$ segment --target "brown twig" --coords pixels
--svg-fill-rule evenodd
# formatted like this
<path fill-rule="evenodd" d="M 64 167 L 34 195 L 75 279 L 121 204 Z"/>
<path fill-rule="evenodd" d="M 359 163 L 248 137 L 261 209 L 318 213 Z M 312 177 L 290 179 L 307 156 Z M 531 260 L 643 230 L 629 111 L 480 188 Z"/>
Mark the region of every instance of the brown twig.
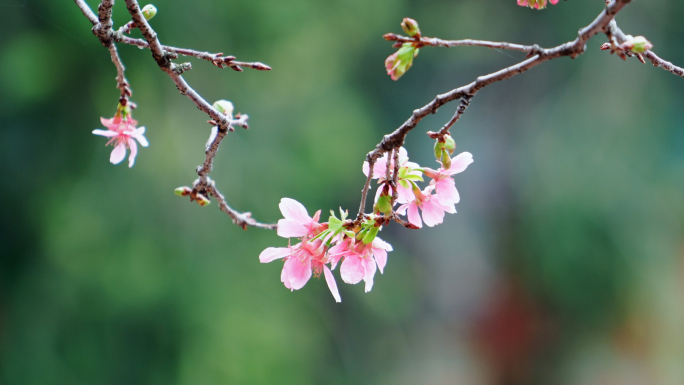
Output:
<path fill-rule="evenodd" d="M 495 42 L 489 41 L 468 39 L 458 40 L 445 40 L 437 38 L 423 37 L 417 39 L 392 33 L 388 33 L 382 36 L 386 40 L 391 41 L 395 41 L 399 43 L 413 43 L 418 48 L 426 46 L 454 47 L 463 46 L 479 46 L 494 49 L 498 49 L 513 50 L 528 53 L 540 48 L 538 45 L 523 45 L 504 42 Z"/>
<path fill-rule="evenodd" d="M 86 4 L 84 0 L 74 0 L 76 4 L 79 8 L 85 17 L 94 25 L 98 24 L 98 20 L 97 16 L 93 13 L 89 6 Z"/>
<path fill-rule="evenodd" d="M 241 67 L 246 67 L 258 70 L 271 70 L 271 67 L 261 62 L 246 62 L 236 61 L 234 56 L 223 56 L 223 53 L 212 53 L 177 47 L 162 45 L 162 49 L 168 52 L 190 57 L 194 57 L 212 62 L 216 66 L 220 68 L 230 67 L 231 68 L 238 71 L 242 71 Z M 129 37 L 117 32 L 113 37 L 115 41 L 143 48 L 149 48 L 149 43 L 144 40 Z"/>
<path fill-rule="evenodd" d="M 469 105 L 470 101 L 474 95 L 465 95 L 461 100 L 453 116 L 438 132 L 428 131 L 427 134 L 430 138 L 439 140 L 443 142 L 445 135 L 449 134 L 449 129 L 455 124 L 465 111 Z"/>

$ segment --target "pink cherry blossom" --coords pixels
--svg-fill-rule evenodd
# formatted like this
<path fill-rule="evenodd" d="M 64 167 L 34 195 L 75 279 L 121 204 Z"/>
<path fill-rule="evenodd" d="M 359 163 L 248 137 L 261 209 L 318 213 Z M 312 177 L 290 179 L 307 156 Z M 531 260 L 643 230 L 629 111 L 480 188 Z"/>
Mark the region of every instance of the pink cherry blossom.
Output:
<path fill-rule="evenodd" d="M 355 284 L 363 280 L 365 281 L 365 292 L 369 292 L 372 288 L 374 275 L 377 268 L 382 273 L 387 261 L 387 252 L 392 250 L 392 246 L 377 237 L 372 242 L 368 244 L 348 238 L 334 246 L 329 250 L 331 264 L 333 269 L 339 261 L 343 258 L 340 269 L 340 273 L 344 282 L 351 284 Z"/>
<path fill-rule="evenodd" d="M 406 149 L 404 147 L 400 147 L 398 156 L 399 170 L 404 169 L 405 175 L 420 176 L 420 172 L 414 169 L 420 168 L 419 164 L 409 161 Z M 386 153 L 374 163 L 372 179 L 379 179 L 380 182 L 384 181 L 386 176 L 386 171 L 389 153 Z M 398 185 L 397 192 L 400 202 L 403 198 L 407 200 L 411 197 L 411 186 L 408 182 L 401 178 L 398 178 Z M 362 169 L 365 175 L 368 176 L 369 170 L 369 162 L 364 162 Z M 375 199 L 376 203 L 382 191 L 382 188 L 377 188 Z M 394 159 L 390 159 L 389 161 L 392 172 L 394 168 Z M 390 187 L 389 195 L 391 196 L 394 190 Z M 408 183 L 408 187 L 403 185 Z"/>
<path fill-rule="evenodd" d="M 141 127 L 136 129 L 137 121 L 129 117 L 123 119 L 118 115 L 111 119 L 101 118 L 101 122 L 108 130 L 94 129 L 93 134 L 111 138 L 106 145 L 114 144 L 114 148 L 110 156 L 110 162 L 114 164 L 118 164 L 125 158 L 126 152 L 126 148 L 130 148 L 129 167 L 133 167 L 137 153 L 137 146 L 136 139 L 143 147 L 147 147 L 149 144 L 146 138 L 144 137 L 145 127 Z"/>
<path fill-rule="evenodd" d="M 319 277 L 323 273 L 327 284 L 336 301 L 341 303 L 341 300 L 333 274 L 326 265 L 328 263 L 327 248 L 322 239 L 310 240 L 328 228 L 326 224 L 317 223 L 320 217 L 320 210 L 316 212 L 313 218 L 309 217 L 307 210 L 302 204 L 292 198 L 282 198 L 279 206 L 284 219 L 279 220 L 277 234 L 282 237 L 288 238 L 293 237 L 301 238 L 302 242 L 292 246 L 278 248 L 270 247 L 264 250 L 259 256 L 260 262 L 265 263 L 281 258 L 285 260 L 281 276 L 281 280 L 285 286 L 293 291 L 301 289 L 312 276 Z"/>
<path fill-rule="evenodd" d="M 463 172 L 473 161 L 472 153 L 464 152 L 451 159 L 451 168 L 447 169 L 441 167 L 437 170 L 433 170 L 429 168 L 424 168 L 424 174 L 433 179 L 429 184 L 435 187 L 437 198 L 442 205 L 452 205 L 457 203 L 460 201 L 460 197 L 455 185 L 455 183 L 451 175 Z"/>
<path fill-rule="evenodd" d="M 302 204 L 295 200 L 290 198 L 282 198 L 279 207 L 284 218 L 278 221 L 277 235 L 285 238 L 296 237 L 313 237 L 326 228 L 318 222 L 321 212 L 320 210 L 315 213 L 314 218 L 309 217 L 307 210 Z"/>
<path fill-rule="evenodd" d="M 442 204 L 432 193 L 434 186 L 428 186 L 425 190 L 421 192 L 416 189 L 413 192 L 413 199 L 408 202 L 399 202 L 404 204 L 397 209 L 397 214 L 405 215 L 408 211 L 408 222 L 418 227 L 422 227 L 423 220 L 427 226 L 432 227 L 443 222 L 444 213 L 457 213 L 454 204 L 446 205 Z M 422 222 L 418 209 L 422 210 Z"/>
<path fill-rule="evenodd" d="M 261 252 L 259 258 L 261 263 L 267 263 L 277 259 L 283 258 L 285 261 L 281 275 L 281 280 L 287 288 L 292 291 L 301 289 L 308 281 L 312 276 L 317 277 L 323 272 L 328 286 L 336 302 L 342 302 L 339 293 L 333 274 L 326 265 L 328 262 L 326 254 L 326 247 L 322 240 L 318 239 L 311 242 L 305 240 L 293 246 L 280 248 L 270 247 Z"/>
<path fill-rule="evenodd" d="M 528 6 L 539 10 L 545 8 L 547 4 L 547 0 L 517 0 L 517 4 L 521 6 Z M 551 4 L 557 4 L 559 0 L 549 0 Z"/>

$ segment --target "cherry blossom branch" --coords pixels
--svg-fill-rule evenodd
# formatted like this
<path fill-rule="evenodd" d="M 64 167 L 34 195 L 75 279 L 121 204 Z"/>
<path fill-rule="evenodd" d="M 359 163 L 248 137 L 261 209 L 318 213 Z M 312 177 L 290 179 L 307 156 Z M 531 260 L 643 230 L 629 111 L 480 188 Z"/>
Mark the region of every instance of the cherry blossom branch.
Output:
<path fill-rule="evenodd" d="M 234 56 L 223 56 L 223 53 L 213 53 L 198 51 L 195 50 L 162 45 L 162 49 L 165 51 L 186 56 L 190 56 L 209 61 L 216 66 L 220 68 L 229 67 L 237 71 L 242 71 L 242 67 L 252 68 L 258 70 L 271 70 L 271 67 L 261 62 L 246 62 L 236 61 Z M 117 32 L 113 37 L 115 41 L 143 48 L 149 48 L 149 44 L 146 40 L 132 38 Z"/>
<path fill-rule="evenodd" d="M 684 68 L 679 67 L 670 62 L 663 59 L 658 56 L 652 51 L 648 50 L 649 51 L 644 52 L 643 56 L 651 61 L 654 66 L 662 68 L 667 71 L 672 73 L 676 75 L 684 77 Z"/>
<path fill-rule="evenodd" d="M 97 16 L 93 13 L 89 6 L 86 4 L 84 0 L 74 0 L 76 4 L 79 8 L 85 17 L 94 25 L 98 24 L 98 20 Z"/>
<path fill-rule="evenodd" d="M 455 124 L 465 111 L 469 105 L 471 99 L 476 95 L 472 94 L 473 95 L 465 95 L 461 100 L 458 107 L 455 112 L 454 116 L 437 132 L 428 131 L 427 133 L 430 138 L 434 139 L 438 139 L 442 142 L 445 135 L 449 134 L 449 129 Z"/>
<path fill-rule="evenodd" d="M 120 58 L 115 44 L 111 43 L 108 48 L 110 52 L 112 61 L 117 69 L 117 89 L 119 89 L 121 94 L 119 101 L 122 106 L 127 106 L 130 96 L 132 96 L 132 91 L 127 80 L 126 79 L 124 74 L 125 70 L 123 63 Z"/>
<path fill-rule="evenodd" d="M 370 166 L 370 172 L 362 191 L 359 217 L 362 216 L 371 179 L 373 166 L 376 160 L 385 153 L 402 146 L 408 133 L 427 115 L 436 113 L 441 106 L 447 103 L 467 96 L 471 97 L 481 89 L 491 84 L 507 79 L 524 72 L 546 61 L 565 56 L 575 58 L 586 50 L 585 42 L 598 33 L 606 33 L 609 29 L 609 25 L 619 11 L 632 0 L 611 0 L 600 14 L 587 26 L 579 30 L 577 38 L 573 40 L 552 48 L 545 49 L 537 46 L 523 46 L 510 44 L 495 47 L 504 49 L 524 48 L 529 49 L 529 58 L 517 64 L 477 78 L 476 80 L 466 85 L 436 96 L 433 100 L 424 106 L 415 110 L 406 122 L 390 134 L 386 134 L 373 150 L 366 155 L 366 160 Z M 502 44 L 489 41 L 490 45 L 483 45 L 493 48 L 491 44 Z M 400 38 L 395 35 L 389 35 L 391 41 L 394 37 Z M 417 39 L 409 39 L 408 42 L 415 42 Z M 426 42 L 432 42 L 429 37 Z M 460 44 L 464 45 L 476 45 L 474 44 Z"/>
<path fill-rule="evenodd" d="M 647 50 L 641 55 L 650 61 L 654 66 L 659 67 L 678 76 L 684 77 L 684 68 L 679 67 L 670 62 L 663 59 L 650 50 Z M 609 29 L 606 33 L 609 38 L 614 45 L 619 45 L 627 41 L 628 37 L 617 25 L 617 23 L 613 20 L 609 25 Z"/>
<path fill-rule="evenodd" d="M 204 163 L 197 170 L 199 177 L 194 183 L 192 195 L 200 194 L 204 195 L 208 194 L 216 198 L 222 211 L 226 212 L 232 219 L 235 224 L 245 229 L 249 226 L 267 229 L 277 229 L 277 224 L 263 224 L 254 220 L 249 212 L 241 213 L 231 208 L 227 203 L 224 196 L 216 188 L 214 183 L 207 175 L 212 167 L 214 158 L 221 142 L 233 124 L 239 125 L 247 128 L 247 115 L 242 116 L 235 121 L 212 106 L 190 87 L 180 74 L 183 68 L 171 61 L 174 53 L 170 53 L 159 41 L 156 34 L 145 18 L 136 0 L 125 0 L 129 12 L 136 26 L 141 32 L 146 41 L 151 52 L 160 69 L 168 74 L 175 84 L 181 94 L 188 96 L 200 110 L 208 114 L 212 119 L 217 128 L 216 136 L 211 140 L 205 151 L 206 155 Z M 192 50 L 184 50 L 188 53 Z M 185 65 L 189 67 L 189 63 Z"/>
<path fill-rule="evenodd" d="M 405 43 L 414 43 L 417 49 L 426 46 L 457 47 L 458 46 L 479 46 L 494 49 L 498 49 L 513 50 L 528 53 L 540 48 L 538 45 L 523 45 L 504 42 L 495 42 L 489 41 L 468 39 L 458 40 L 445 40 L 437 38 L 423 37 L 418 38 L 414 37 L 408 37 L 392 33 L 388 33 L 382 36 L 386 41 L 395 41 L 400 44 Z"/>

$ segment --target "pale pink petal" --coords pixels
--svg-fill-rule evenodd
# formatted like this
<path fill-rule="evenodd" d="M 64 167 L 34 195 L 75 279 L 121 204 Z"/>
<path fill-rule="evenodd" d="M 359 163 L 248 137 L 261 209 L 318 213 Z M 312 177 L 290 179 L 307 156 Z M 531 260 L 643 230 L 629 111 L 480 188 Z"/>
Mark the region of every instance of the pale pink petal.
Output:
<path fill-rule="evenodd" d="M 385 249 L 381 248 L 377 248 L 375 245 L 375 239 L 373 242 L 373 246 L 372 251 L 379 270 L 382 274 L 387 261 L 387 252 Z"/>
<path fill-rule="evenodd" d="M 305 207 L 299 202 L 293 199 L 289 198 L 282 198 L 279 207 L 284 218 L 296 221 L 303 225 L 309 225 L 312 219 L 308 214 Z"/>
<path fill-rule="evenodd" d="M 331 264 L 331 269 L 334 270 L 336 266 L 340 259 L 349 253 L 348 246 L 349 248 L 349 242 L 350 241 L 346 240 L 340 243 L 339 243 L 332 247 L 328 250 L 329 260 Z"/>
<path fill-rule="evenodd" d="M 307 235 L 308 231 L 306 227 L 297 221 L 290 219 L 280 219 L 278 222 L 277 235 L 281 237 L 287 238 L 296 237 L 302 237 Z"/>
<path fill-rule="evenodd" d="M 440 203 L 444 205 L 457 204 L 460 200 L 460 196 L 455 186 L 455 181 L 450 177 L 440 180 L 435 183 L 437 197 Z"/>
<path fill-rule="evenodd" d="M 387 159 L 386 161 L 386 155 L 377 160 L 374 164 L 373 171 L 373 175 L 372 179 L 382 178 L 385 174 L 386 165 Z M 369 163 L 365 160 L 362 169 L 364 175 L 368 176 L 369 168 Z"/>
<path fill-rule="evenodd" d="M 299 258 L 292 256 L 285 261 L 283 269 L 287 271 L 287 277 L 289 281 L 289 285 L 284 285 L 292 290 L 300 290 L 312 276 L 311 260 L 307 258 L 304 262 Z"/>
<path fill-rule="evenodd" d="M 108 137 L 114 137 L 119 135 L 120 134 L 114 131 L 108 130 L 106 130 L 96 129 L 92 131 L 93 134 Z"/>
<path fill-rule="evenodd" d="M 145 126 L 141 127 L 131 134 L 131 136 L 137 140 L 140 144 L 140 145 L 144 147 L 148 147 L 149 146 L 149 142 L 147 140 L 143 135 L 145 131 Z"/>
<path fill-rule="evenodd" d="M 359 282 L 363 279 L 365 274 L 365 270 L 361 260 L 362 259 L 355 255 L 352 255 L 345 258 L 341 265 L 340 269 L 340 273 L 342 278 L 344 282 L 351 284 L 355 284 Z"/>
<path fill-rule="evenodd" d="M 369 292 L 372 288 L 373 284 L 373 280 L 376 269 L 376 262 L 370 257 L 366 258 L 368 259 L 363 259 L 363 263 L 365 270 L 364 280 L 365 282 L 365 292 Z"/>
<path fill-rule="evenodd" d="M 455 206 L 455 204 L 451 204 L 445 205 L 440 202 L 437 200 L 433 202 L 435 203 L 435 204 L 441 207 L 441 209 L 447 213 L 454 214 L 457 212 Z"/>
<path fill-rule="evenodd" d="M 411 201 L 414 197 L 411 189 L 409 188 L 404 187 L 400 184 L 398 184 L 397 191 L 397 201 L 401 203 L 403 202 L 407 202 Z"/>
<path fill-rule="evenodd" d="M 291 291 L 295 290 L 291 287 L 289 275 L 289 271 L 283 267 L 281 274 L 281 282 L 283 282 L 286 288 L 290 289 Z"/>
<path fill-rule="evenodd" d="M 126 154 L 126 147 L 123 143 L 119 143 L 113 150 L 110 156 L 110 162 L 114 164 L 117 164 L 121 162 L 124 158 Z"/>
<path fill-rule="evenodd" d="M 518 5 L 523 6 L 527 6 L 528 4 L 527 5 L 527 0 L 518 0 Z"/>
<path fill-rule="evenodd" d="M 130 149 L 129 164 L 129 168 L 130 168 L 134 165 L 135 159 L 137 155 L 137 145 L 134 139 L 130 138 L 129 137 L 128 141 Z"/>
<path fill-rule="evenodd" d="M 449 175 L 451 175 L 462 172 L 466 169 L 469 164 L 473 163 L 473 157 L 471 153 L 467 152 L 464 152 L 457 155 L 456 157 L 452 158 L 451 166 L 448 171 Z"/>
<path fill-rule="evenodd" d="M 323 267 L 325 279 L 328 286 L 333 296 L 338 303 L 341 302 L 341 298 L 338 290 L 334 276 L 330 269 L 326 266 L 324 265 Z"/>
<path fill-rule="evenodd" d="M 432 227 L 443 222 L 444 215 L 444 211 L 442 207 L 438 204 L 430 200 L 425 202 L 421 207 L 422 209 L 422 215 L 426 225 Z"/>
<path fill-rule="evenodd" d="M 260 263 L 267 263 L 272 261 L 276 259 L 287 257 L 291 253 L 290 249 L 286 247 L 282 248 L 269 247 L 260 253 L 259 257 Z"/>
<path fill-rule="evenodd" d="M 409 204 L 407 203 L 402 205 L 397 208 L 396 213 L 400 215 L 405 215 L 408 207 L 409 207 Z"/>
<path fill-rule="evenodd" d="M 550 0 L 551 4 L 555 4 L 554 5 L 558 3 L 559 0 Z"/>
<path fill-rule="evenodd" d="M 408 221 L 412 224 L 420 228 L 422 227 L 422 223 L 421 218 L 419 214 L 418 207 L 415 203 L 413 203 L 408 205 Z"/>

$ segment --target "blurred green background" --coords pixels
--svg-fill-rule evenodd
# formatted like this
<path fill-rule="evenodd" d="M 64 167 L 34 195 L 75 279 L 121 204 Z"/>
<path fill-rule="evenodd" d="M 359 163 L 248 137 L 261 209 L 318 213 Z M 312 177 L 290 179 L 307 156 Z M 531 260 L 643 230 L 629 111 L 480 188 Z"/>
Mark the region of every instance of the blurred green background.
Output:
<path fill-rule="evenodd" d="M 475 163 L 455 179 L 462 197 L 458 214 L 448 216 L 442 226 L 414 232 L 392 224 L 381 235 L 396 248 L 370 294 L 339 281 L 343 302 L 336 305 L 323 280 L 312 279 L 301 291 L 289 292 L 280 281 L 281 262 L 260 265 L 258 255 L 265 247 L 287 244 L 273 232 L 235 227 L 215 204 L 202 208 L 172 194 L 174 187 L 192 184 L 210 129 L 206 119 L 158 68 L 147 50 L 118 45 L 138 107 L 134 115 L 146 128 L 150 147 L 141 149 L 134 168 L 110 165 L 105 139 L 91 134 L 116 108 L 115 70 L 108 53 L 90 32 L 91 26 L 72 1 L 0 0 L 0 163 L 4 188 L 0 193 L 0 384 L 684 384 L 684 80 L 633 59 L 625 62 L 598 49 L 606 37 L 592 38 L 585 56 L 558 59 L 481 91 L 452 131 L 459 150 L 473 152 Z M 380 35 L 400 31 L 403 16 L 417 19 L 425 36 L 498 40 L 552 46 L 570 40 L 602 10 L 604 0 L 571 0 L 540 12 L 517 6 L 514 0 L 351 0 L 313 1 L 157 0 L 158 15 L 150 22 L 164 44 L 236 55 L 238 60 L 267 62 L 274 70 L 237 73 L 188 57 L 194 68 L 184 77 L 206 100 L 228 99 L 250 117 L 250 130 L 231 133 L 220 149 L 212 176 L 233 206 L 269 223 L 280 219 L 279 198 L 296 198 L 310 210 L 346 208 L 355 213 L 364 178 L 360 168 L 365 155 L 378 141 L 436 95 L 523 59 L 524 54 L 473 47 L 422 49 L 412 69 L 396 83 L 385 74 L 383 60 L 395 50 Z M 636 1 L 619 14 L 618 22 L 626 33 L 647 36 L 662 57 L 684 65 L 684 1 Z M 452 103 L 422 122 L 406 143 L 412 160 L 433 167 L 432 142 L 423 132 L 439 128 L 457 107 Z M 116 28 L 129 20 L 123 0 L 113 8 Z"/>

